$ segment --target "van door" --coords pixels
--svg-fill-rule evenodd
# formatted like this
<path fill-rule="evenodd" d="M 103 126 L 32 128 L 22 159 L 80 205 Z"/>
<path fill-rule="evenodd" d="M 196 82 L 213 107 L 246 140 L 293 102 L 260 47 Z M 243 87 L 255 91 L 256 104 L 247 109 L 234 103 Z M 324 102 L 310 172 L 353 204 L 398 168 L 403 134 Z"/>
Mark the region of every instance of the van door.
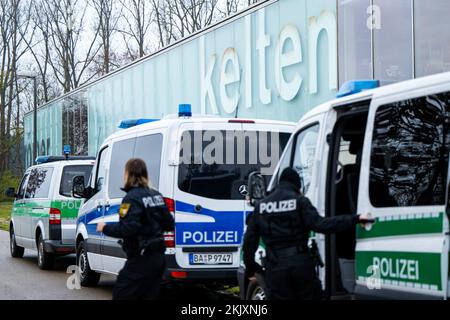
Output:
<path fill-rule="evenodd" d="M 27 204 L 29 212 L 22 227 L 26 228 L 25 235 L 30 246 L 35 247 L 38 239 L 35 239 L 37 229 L 40 223 L 44 226 L 39 228 L 44 240 L 61 240 L 61 228 L 59 224 L 50 224 L 50 192 L 52 185 L 54 167 L 46 166 L 33 169 L 30 174 L 27 190 Z"/>
<path fill-rule="evenodd" d="M 111 150 L 111 159 L 109 165 L 109 169 L 107 181 L 107 191 L 104 196 L 103 217 L 106 224 L 119 222 L 119 209 L 125 193 L 122 189 L 124 185 L 124 172 L 127 161 L 133 157 L 136 140 L 134 135 L 126 137 L 119 141 L 115 141 Z M 107 236 L 103 234 L 101 239 L 103 268 L 105 272 L 117 274 L 123 268 L 126 258 L 125 254 L 118 242 L 118 239 Z"/>
<path fill-rule="evenodd" d="M 244 196 L 238 193 L 248 168 L 242 150 L 237 150 L 243 145 L 238 143 L 243 140 L 242 124 L 221 122 L 214 123 L 184 123 L 179 127 L 180 162 L 176 169 L 174 191 L 176 232 L 175 236 L 176 248 L 176 262 L 181 268 L 192 269 L 204 269 L 237 268 L 239 264 L 239 246 L 243 237 L 244 217 L 243 208 Z"/>
<path fill-rule="evenodd" d="M 369 116 L 363 153 L 361 177 L 358 201 L 358 214 L 372 214 L 377 222 L 370 228 L 357 230 L 356 267 L 357 293 L 386 298 L 444 298 L 448 296 L 448 279 L 449 223 L 447 214 L 450 130 L 450 92 L 448 87 L 424 88 L 421 93 L 409 93 L 381 99 L 374 99 Z"/>
<path fill-rule="evenodd" d="M 84 204 L 83 209 L 87 213 L 85 216 L 85 222 L 88 235 L 86 242 L 89 262 L 91 269 L 98 271 L 103 270 L 102 252 L 101 247 L 102 234 L 96 231 L 97 224 L 104 219 L 105 196 L 106 192 L 107 175 L 109 166 L 110 154 L 110 146 L 105 146 L 100 150 L 92 176 L 91 187 L 94 189 L 95 195 Z"/>
<path fill-rule="evenodd" d="M 29 176 L 30 172 L 28 170 L 25 174 L 19 187 L 18 193 L 14 205 L 13 209 L 14 229 L 17 244 L 23 247 L 24 243 L 22 227 L 24 218 L 27 213 L 27 207 L 24 199 L 26 191 Z"/>

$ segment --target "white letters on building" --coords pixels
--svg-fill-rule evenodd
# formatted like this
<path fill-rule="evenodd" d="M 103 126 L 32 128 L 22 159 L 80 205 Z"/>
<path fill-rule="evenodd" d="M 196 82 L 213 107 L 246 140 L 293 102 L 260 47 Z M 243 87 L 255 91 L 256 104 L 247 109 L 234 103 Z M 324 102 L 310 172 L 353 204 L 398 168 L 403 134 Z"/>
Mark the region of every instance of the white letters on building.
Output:
<path fill-rule="evenodd" d="M 286 101 L 290 101 L 296 97 L 300 89 L 303 80 L 299 72 L 295 72 L 294 78 L 290 81 L 286 81 L 283 70 L 288 67 L 293 66 L 302 62 L 302 52 L 300 36 L 299 32 L 295 26 L 289 24 L 283 28 L 280 34 L 280 38 L 275 51 L 275 77 L 277 88 L 281 98 Z M 284 52 L 285 44 L 289 41 L 291 41 L 293 49 L 288 52 Z"/>

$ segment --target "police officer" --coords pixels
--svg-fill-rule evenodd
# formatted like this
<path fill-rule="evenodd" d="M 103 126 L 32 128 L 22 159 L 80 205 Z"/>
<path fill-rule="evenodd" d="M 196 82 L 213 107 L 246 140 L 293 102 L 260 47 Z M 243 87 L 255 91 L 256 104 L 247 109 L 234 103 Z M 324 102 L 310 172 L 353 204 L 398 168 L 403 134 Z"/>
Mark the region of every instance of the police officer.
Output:
<path fill-rule="evenodd" d="M 256 204 L 254 212 L 249 218 L 243 246 L 244 262 L 246 266 L 246 276 L 251 280 L 255 280 L 255 272 L 261 273 L 261 268 L 255 261 L 255 254 L 261 237 L 266 246 L 265 277 L 268 298 L 275 300 L 312 300 L 321 299 L 322 295 L 321 284 L 315 271 L 315 263 L 307 245 L 309 237 L 311 231 L 322 233 L 332 233 L 344 231 L 354 227 L 365 220 L 365 216 L 348 215 L 329 218 L 322 218 L 309 200 L 300 193 L 301 183 L 300 178 L 295 170 L 288 168 L 282 172 L 279 185 L 269 196 Z"/>
<path fill-rule="evenodd" d="M 124 267 L 120 272 L 113 293 L 113 300 L 120 300 L 156 299 L 159 295 L 160 283 L 165 270 L 165 249 L 163 235 L 163 231 L 172 231 L 174 227 L 174 220 L 165 204 L 164 199 L 160 193 L 150 188 L 147 170 L 145 162 L 140 159 L 132 159 L 127 162 L 125 169 L 125 186 L 123 190 L 127 193 L 119 209 L 120 222 L 111 224 L 98 223 L 97 231 L 111 237 L 124 239 L 120 242 L 127 256 L 127 261 Z"/>

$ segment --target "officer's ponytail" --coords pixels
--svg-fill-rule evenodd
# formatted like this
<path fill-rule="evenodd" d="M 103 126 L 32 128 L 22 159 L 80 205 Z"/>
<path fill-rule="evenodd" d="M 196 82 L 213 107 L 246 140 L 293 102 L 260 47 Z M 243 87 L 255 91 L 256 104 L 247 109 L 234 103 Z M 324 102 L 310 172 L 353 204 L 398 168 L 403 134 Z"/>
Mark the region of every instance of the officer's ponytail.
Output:
<path fill-rule="evenodd" d="M 125 185 L 123 189 L 128 190 L 134 187 L 140 187 L 149 188 L 149 181 L 147 167 L 145 162 L 141 159 L 131 159 L 126 163 L 125 170 Z"/>

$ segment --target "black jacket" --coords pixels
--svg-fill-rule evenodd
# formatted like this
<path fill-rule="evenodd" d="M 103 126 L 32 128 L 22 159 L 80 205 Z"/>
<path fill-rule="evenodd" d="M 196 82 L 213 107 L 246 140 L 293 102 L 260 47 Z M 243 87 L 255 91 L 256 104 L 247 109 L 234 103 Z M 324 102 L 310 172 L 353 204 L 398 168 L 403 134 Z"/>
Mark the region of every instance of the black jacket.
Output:
<path fill-rule="evenodd" d="M 137 255 L 142 248 L 142 242 L 146 243 L 152 240 L 160 239 L 163 248 L 163 233 L 167 231 L 174 231 L 174 219 L 165 204 L 163 196 L 155 190 L 147 188 L 137 187 L 128 190 L 126 195 L 119 210 L 120 219 L 119 223 L 109 224 L 104 227 L 103 233 L 108 236 L 123 239 L 123 247 L 128 257 Z"/>
<path fill-rule="evenodd" d="M 247 230 L 244 239 L 243 250 L 244 262 L 246 266 L 246 274 L 251 275 L 260 270 L 260 266 L 255 262 L 254 257 L 261 238 L 268 250 L 273 252 L 287 248 L 295 247 L 302 248 L 306 250 L 308 241 L 311 231 L 326 234 L 345 231 L 355 226 L 359 222 L 359 217 L 355 215 L 346 215 L 329 218 L 324 218 L 319 215 L 316 209 L 311 203 L 309 199 L 301 195 L 294 185 L 283 181 L 268 197 L 256 204 L 255 209 L 247 221 Z"/>

